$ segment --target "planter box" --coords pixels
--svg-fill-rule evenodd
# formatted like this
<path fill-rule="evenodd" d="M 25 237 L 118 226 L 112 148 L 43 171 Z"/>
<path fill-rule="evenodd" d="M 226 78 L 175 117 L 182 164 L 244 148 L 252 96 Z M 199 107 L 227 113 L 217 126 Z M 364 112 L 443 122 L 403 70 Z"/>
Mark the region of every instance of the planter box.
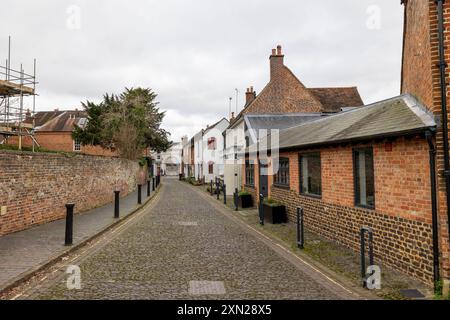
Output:
<path fill-rule="evenodd" d="M 267 204 L 263 204 L 263 208 L 264 218 L 265 222 L 273 224 L 278 224 L 285 223 L 287 222 L 286 207 L 283 205 L 271 206 Z"/>
<path fill-rule="evenodd" d="M 251 195 L 240 195 L 239 198 L 239 206 L 242 208 L 252 208 L 253 206 L 253 199 Z"/>

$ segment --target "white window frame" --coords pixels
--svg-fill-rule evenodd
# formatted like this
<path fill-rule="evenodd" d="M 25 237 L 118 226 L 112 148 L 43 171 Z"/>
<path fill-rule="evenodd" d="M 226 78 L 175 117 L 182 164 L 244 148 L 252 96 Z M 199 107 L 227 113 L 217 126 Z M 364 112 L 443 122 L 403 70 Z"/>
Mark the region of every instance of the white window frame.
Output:
<path fill-rule="evenodd" d="M 80 141 L 74 140 L 73 141 L 73 151 L 76 152 L 81 152 L 81 150 L 82 146 Z"/>

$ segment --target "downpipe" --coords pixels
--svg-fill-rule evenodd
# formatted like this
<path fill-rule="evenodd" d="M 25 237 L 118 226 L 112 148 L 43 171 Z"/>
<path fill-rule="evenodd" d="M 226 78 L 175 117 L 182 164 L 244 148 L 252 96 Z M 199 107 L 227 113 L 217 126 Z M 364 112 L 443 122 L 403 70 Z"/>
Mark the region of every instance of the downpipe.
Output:
<path fill-rule="evenodd" d="M 444 173 L 446 192 L 448 228 L 448 235 L 450 241 L 450 169 L 449 150 L 448 127 L 447 103 L 446 96 L 446 65 L 445 61 L 444 32 L 444 12 L 443 8 L 444 0 L 436 0 L 437 5 L 438 17 L 439 48 L 439 53 L 440 59 L 439 63 L 440 75 L 440 89 L 441 93 L 442 115 L 443 138 L 444 164 Z"/>
<path fill-rule="evenodd" d="M 437 283 L 440 279 L 439 251 L 438 219 L 437 204 L 437 196 L 436 192 L 437 188 L 436 179 L 436 148 L 433 142 L 433 132 L 427 131 L 425 134 L 425 136 L 429 146 L 429 153 L 430 175 L 431 192 L 432 214 L 432 230 L 433 252 L 433 277 L 435 289 Z"/>

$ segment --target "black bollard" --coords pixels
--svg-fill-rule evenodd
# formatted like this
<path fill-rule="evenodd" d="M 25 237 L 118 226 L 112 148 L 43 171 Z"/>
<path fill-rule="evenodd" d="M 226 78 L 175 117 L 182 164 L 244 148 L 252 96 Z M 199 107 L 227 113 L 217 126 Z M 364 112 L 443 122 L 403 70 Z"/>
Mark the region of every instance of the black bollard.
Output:
<path fill-rule="evenodd" d="M 152 191 L 155 191 L 155 177 L 153 177 L 152 180 Z"/>
<path fill-rule="evenodd" d="M 150 181 L 151 180 L 147 179 L 147 197 L 150 197 L 151 194 L 150 189 Z"/>
<path fill-rule="evenodd" d="M 210 193 L 212 197 L 213 195 L 213 180 L 211 180 L 210 185 Z"/>
<path fill-rule="evenodd" d="M 235 188 L 234 198 L 235 206 L 235 211 L 238 211 L 239 203 L 239 195 L 238 190 L 239 189 Z"/>
<path fill-rule="evenodd" d="M 226 192 L 226 184 L 224 184 L 223 187 L 224 201 L 225 206 L 227 204 L 227 200 L 226 197 L 227 199 Z"/>
<path fill-rule="evenodd" d="M 371 228 L 363 227 L 360 232 L 360 242 L 361 249 L 360 253 L 361 257 L 361 274 L 363 281 L 363 287 L 367 289 L 367 283 L 366 266 L 365 245 L 365 234 L 367 233 L 368 234 L 368 238 L 369 244 L 368 242 L 369 250 L 369 265 L 372 266 L 374 265 L 373 243 L 373 231 Z"/>
<path fill-rule="evenodd" d="M 260 194 L 259 199 L 259 211 L 260 225 L 264 225 L 264 214 L 263 209 L 264 195 L 262 194 Z"/>
<path fill-rule="evenodd" d="M 114 205 L 114 218 L 119 218 L 120 214 L 120 191 L 114 191 L 115 196 Z"/>
<path fill-rule="evenodd" d="M 74 208 L 75 204 L 71 203 L 67 204 L 66 205 L 66 221 L 65 240 L 65 245 L 70 247 L 73 243 L 73 220 Z"/>
<path fill-rule="evenodd" d="M 217 200 L 220 200 L 220 185 L 218 179 L 216 183 L 216 188 Z"/>
<path fill-rule="evenodd" d="M 299 207 L 297 207 L 297 242 L 298 248 L 303 249 L 304 249 L 304 225 L 303 208 Z"/>
<path fill-rule="evenodd" d="M 142 185 L 140 184 L 138 184 L 138 204 L 142 204 Z"/>

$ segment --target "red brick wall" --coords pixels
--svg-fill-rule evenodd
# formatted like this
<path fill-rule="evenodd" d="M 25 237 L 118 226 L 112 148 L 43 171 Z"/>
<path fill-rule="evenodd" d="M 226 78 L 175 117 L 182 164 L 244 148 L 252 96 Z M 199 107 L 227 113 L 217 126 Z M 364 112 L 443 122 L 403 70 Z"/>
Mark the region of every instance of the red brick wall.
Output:
<path fill-rule="evenodd" d="M 35 138 L 41 147 L 48 150 L 68 152 L 73 152 L 74 150 L 72 135 L 70 132 L 39 132 L 35 134 Z M 104 149 L 99 146 L 81 146 L 81 153 L 90 155 L 109 156 L 115 156 L 116 154 L 110 150 Z M 32 146 L 32 140 L 28 137 L 23 137 L 22 145 L 30 147 Z M 14 145 L 18 145 L 18 137 L 12 137 L 8 139 L 8 143 Z"/>
<path fill-rule="evenodd" d="M 374 229 L 374 242 L 376 258 L 383 263 L 403 271 L 427 283 L 432 283 L 432 251 L 431 206 L 428 148 L 426 141 L 420 137 L 409 139 L 398 139 L 387 145 L 383 142 L 373 143 L 375 182 L 375 210 L 362 209 L 354 206 L 354 189 L 352 147 L 362 147 L 366 145 L 331 147 L 315 150 L 308 150 L 297 152 L 282 153 L 279 155 L 290 159 L 290 190 L 271 186 L 271 197 L 287 206 L 288 215 L 294 222 L 297 206 L 305 207 L 305 226 L 317 233 L 355 250 L 359 250 L 359 231 L 363 225 Z M 318 199 L 299 195 L 299 153 L 317 151 L 321 153 L 322 177 L 322 198 Z"/>
<path fill-rule="evenodd" d="M 75 202 L 75 212 L 79 213 L 110 202 L 113 198 L 113 192 L 115 185 L 120 186 L 123 191 L 121 195 L 127 194 L 135 188 L 137 176 L 142 174 L 138 163 L 118 158 L 88 156 L 84 155 L 68 156 L 55 154 L 9 152 L 3 150 L 0 154 L 0 206 L 6 206 L 7 210 L 6 215 L 0 216 L 0 236 L 64 217 L 66 203 Z"/>
<path fill-rule="evenodd" d="M 402 72 L 402 93 L 411 93 L 424 103 L 428 108 L 433 108 L 432 76 L 431 59 L 430 42 L 429 5 L 427 0 L 420 1 L 414 0 L 408 2 L 405 13 L 404 38 Z"/>
<path fill-rule="evenodd" d="M 439 67 L 438 34 L 438 24 L 437 5 L 434 0 L 408 0 L 406 7 L 405 16 L 406 20 L 405 37 L 405 48 L 403 57 L 402 92 L 408 92 L 418 97 L 439 119 L 441 115 L 442 105 L 441 101 Z M 436 135 L 438 184 L 439 184 L 438 196 L 441 261 L 441 273 L 444 278 L 450 279 L 450 244 L 449 239 L 445 182 L 444 176 L 443 147 L 443 134 L 440 127 Z M 448 35 L 450 24 L 450 2 L 444 1 L 444 23 L 446 31 L 445 42 L 445 58 L 447 66 L 446 81 L 450 84 L 450 76 L 448 66 L 450 62 L 450 39 Z M 450 99 L 447 92 L 447 103 L 450 107 Z"/>

